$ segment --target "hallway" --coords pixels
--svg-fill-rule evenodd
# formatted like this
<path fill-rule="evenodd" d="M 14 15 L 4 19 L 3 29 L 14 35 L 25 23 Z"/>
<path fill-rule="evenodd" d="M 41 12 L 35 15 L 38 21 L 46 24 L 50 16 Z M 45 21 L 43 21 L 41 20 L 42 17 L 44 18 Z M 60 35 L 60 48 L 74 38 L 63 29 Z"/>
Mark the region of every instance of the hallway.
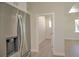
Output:
<path fill-rule="evenodd" d="M 39 52 L 38 53 L 34 52 L 31 53 L 31 57 L 64 57 L 62 56 L 53 55 L 52 49 L 51 46 L 51 39 L 47 39 L 43 41 L 39 46 Z"/>
<path fill-rule="evenodd" d="M 42 57 L 52 57 L 52 53 L 51 44 L 51 39 L 47 39 L 45 40 L 40 44 L 39 49 L 40 53 L 39 51 L 39 56 Z"/>
<path fill-rule="evenodd" d="M 32 55 L 30 56 L 35 57 L 52 57 L 52 53 L 51 46 L 51 40 L 49 39 L 47 39 L 43 41 L 39 46 L 39 53 L 32 53 Z"/>

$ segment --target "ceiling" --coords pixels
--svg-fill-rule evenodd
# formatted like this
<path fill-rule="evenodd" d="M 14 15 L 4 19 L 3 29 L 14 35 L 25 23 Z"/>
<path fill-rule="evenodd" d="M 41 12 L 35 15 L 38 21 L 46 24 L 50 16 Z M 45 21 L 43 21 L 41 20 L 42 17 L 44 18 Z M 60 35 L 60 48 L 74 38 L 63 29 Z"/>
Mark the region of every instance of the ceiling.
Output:
<path fill-rule="evenodd" d="M 72 7 L 74 4 L 79 4 L 75 2 L 27 2 L 27 7 L 28 11 L 33 12 L 49 12 L 54 11 L 58 9 L 59 10 L 60 8 L 60 10 L 64 9 L 64 12 L 69 12 L 69 11 Z"/>

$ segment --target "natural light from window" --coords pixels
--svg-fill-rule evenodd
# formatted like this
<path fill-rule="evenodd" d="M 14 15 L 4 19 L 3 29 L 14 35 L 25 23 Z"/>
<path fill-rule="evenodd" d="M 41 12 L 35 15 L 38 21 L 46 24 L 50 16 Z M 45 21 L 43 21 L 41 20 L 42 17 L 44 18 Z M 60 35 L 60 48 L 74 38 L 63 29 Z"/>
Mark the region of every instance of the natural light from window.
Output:
<path fill-rule="evenodd" d="M 51 25 L 51 20 L 49 20 L 49 28 L 53 27 Z"/>
<path fill-rule="evenodd" d="M 79 19 L 76 19 L 75 22 L 75 32 L 79 32 Z"/>

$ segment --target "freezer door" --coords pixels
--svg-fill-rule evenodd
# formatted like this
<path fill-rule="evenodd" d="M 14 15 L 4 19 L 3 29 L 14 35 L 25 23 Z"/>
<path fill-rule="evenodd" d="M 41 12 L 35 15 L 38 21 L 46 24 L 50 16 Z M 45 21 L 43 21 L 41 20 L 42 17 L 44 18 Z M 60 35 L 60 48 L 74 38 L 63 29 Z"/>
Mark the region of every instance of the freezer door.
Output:
<path fill-rule="evenodd" d="M 17 24 L 16 15 L 17 9 L 5 3 L 1 3 L 0 1 L 0 56 L 3 57 L 7 56 L 7 52 L 6 54 L 7 50 L 6 47 L 7 49 L 6 44 L 6 39 L 9 37 L 17 36 Z"/>

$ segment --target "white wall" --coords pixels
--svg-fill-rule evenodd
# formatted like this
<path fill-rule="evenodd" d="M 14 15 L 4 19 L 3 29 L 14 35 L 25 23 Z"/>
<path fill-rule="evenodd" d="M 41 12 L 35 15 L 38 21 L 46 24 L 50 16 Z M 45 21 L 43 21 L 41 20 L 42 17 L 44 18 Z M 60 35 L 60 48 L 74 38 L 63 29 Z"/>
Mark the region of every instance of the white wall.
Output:
<path fill-rule="evenodd" d="M 63 12 L 61 11 L 56 11 L 55 16 L 55 21 L 54 34 L 53 35 L 55 36 L 53 40 L 53 51 L 54 55 L 65 56 L 65 52 L 64 49 L 65 51 L 64 46 L 64 23 L 65 17 Z"/>
<path fill-rule="evenodd" d="M 79 33 L 76 33 L 75 30 L 75 19 L 79 19 L 79 15 L 78 17 L 79 13 L 73 13 L 71 14 L 66 15 L 67 18 L 65 22 L 66 26 L 65 24 L 65 39 L 72 40 L 79 40 Z"/>

